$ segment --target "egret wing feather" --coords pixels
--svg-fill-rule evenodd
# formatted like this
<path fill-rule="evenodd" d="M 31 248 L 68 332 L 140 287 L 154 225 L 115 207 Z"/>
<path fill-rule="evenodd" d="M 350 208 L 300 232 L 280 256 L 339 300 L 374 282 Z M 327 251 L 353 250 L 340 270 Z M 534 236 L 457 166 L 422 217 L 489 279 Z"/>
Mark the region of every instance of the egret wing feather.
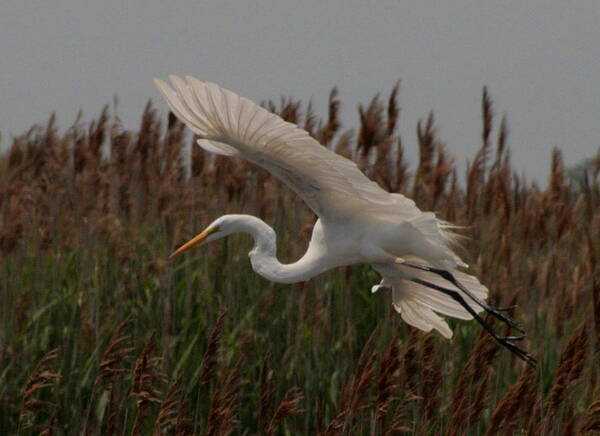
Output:
<path fill-rule="evenodd" d="M 250 101 L 212 83 L 206 83 L 189 76 L 186 81 L 174 76 L 170 76 L 173 88 L 163 81 L 155 80 L 173 113 L 202 138 L 198 144 L 208 151 L 225 155 L 242 157 L 266 169 L 296 192 L 316 214 L 323 218 L 351 218 L 359 213 L 389 213 L 404 219 L 416 218 L 422 213 L 411 200 L 399 194 L 390 194 L 365 176 L 354 162 L 322 146 L 305 131 Z"/>

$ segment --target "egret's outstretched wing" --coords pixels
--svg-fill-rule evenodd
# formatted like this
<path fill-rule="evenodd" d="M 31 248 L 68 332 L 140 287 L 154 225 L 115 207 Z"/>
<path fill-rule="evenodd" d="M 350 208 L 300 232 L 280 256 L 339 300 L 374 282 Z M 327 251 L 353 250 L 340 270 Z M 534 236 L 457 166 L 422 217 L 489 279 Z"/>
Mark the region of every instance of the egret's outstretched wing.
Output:
<path fill-rule="evenodd" d="M 265 168 L 289 186 L 322 218 L 350 218 L 358 212 L 380 211 L 385 208 L 408 219 L 422 214 L 413 201 L 399 194 L 390 194 L 366 177 L 352 161 L 337 154 L 322 146 L 305 131 L 250 101 L 212 83 L 206 83 L 188 76 L 185 81 L 175 76 L 170 76 L 173 88 L 156 78 L 155 83 L 161 91 L 173 113 L 202 138 L 197 142 L 206 150 L 224 155 L 239 156 Z"/>

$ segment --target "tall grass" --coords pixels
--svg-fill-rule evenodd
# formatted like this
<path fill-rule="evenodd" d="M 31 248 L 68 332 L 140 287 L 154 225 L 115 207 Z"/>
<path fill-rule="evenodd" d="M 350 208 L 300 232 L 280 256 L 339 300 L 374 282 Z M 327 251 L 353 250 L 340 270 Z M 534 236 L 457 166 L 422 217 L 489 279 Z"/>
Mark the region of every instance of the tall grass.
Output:
<path fill-rule="evenodd" d="M 397 85 L 386 100 L 378 97 L 360 108 L 356 133 L 341 130 L 337 90 L 331 91 L 327 119 L 318 120 L 312 107 L 288 98 L 265 106 L 304 127 L 328 147 L 356 160 L 365 172 L 388 190 L 410 194 L 420 206 L 464 227 L 469 239 L 462 254 L 490 290 L 493 304 L 520 306 L 514 314 L 529 333 L 525 346 L 540 360 L 535 371 L 493 342 L 475 322 L 450 321 L 456 334 L 451 341 L 407 327 L 392 310 L 389 295 L 368 292 L 378 278 L 368 266 L 341 268 L 299 285 L 281 285 L 267 282 L 252 272 L 247 257 L 251 241 L 238 234 L 169 263 L 168 254 L 222 213 L 253 213 L 273 224 L 279 236 L 279 257 L 288 261 L 298 257 L 306 247 L 315 218 L 299 199 L 264 171 L 239 160 L 206 155 L 172 115 L 164 123 L 150 104 L 145 109 L 138 132 L 126 131 L 106 110 L 88 126 L 78 123 L 60 134 L 53 120 L 16 138 L 0 162 L 0 434 L 210 434 L 347 434 L 390 435 L 412 432 L 419 434 L 591 434 L 599 429 L 600 288 L 598 261 L 600 238 L 600 157 L 578 186 L 570 185 L 559 150 L 554 151 L 547 189 L 516 175 L 511 166 L 507 122 L 497 118 L 487 89 L 482 98 L 482 144 L 462 178 L 438 134 L 432 113 L 416 127 L 420 161 L 413 167 L 403 158 L 407 141 L 400 138 L 397 127 L 400 116 Z"/>

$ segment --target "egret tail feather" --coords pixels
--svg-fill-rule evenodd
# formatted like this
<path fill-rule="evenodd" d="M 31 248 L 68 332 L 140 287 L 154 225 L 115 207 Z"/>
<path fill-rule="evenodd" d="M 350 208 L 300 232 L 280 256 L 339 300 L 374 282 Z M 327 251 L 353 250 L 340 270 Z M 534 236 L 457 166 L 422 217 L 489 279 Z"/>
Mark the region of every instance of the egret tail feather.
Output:
<path fill-rule="evenodd" d="M 457 292 L 463 296 L 473 310 L 478 313 L 484 311 L 482 307 L 470 299 L 458 288 L 434 273 L 409 268 L 400 264 L 391 265 L 373 265 L 383 277 L 381 286 L 392 287 L 392 304 L 404 321 L 413 326 L 427 332 L 435 329 L 448 339 L 452 338 L 452 332 L 442 315 L 463 320 L 470 320 L 474 317 L 460 304 L 449 296 L 416 282 L 412 281 L 414 279 L 421 280 L 441 286 Z M 476 277 L 454 269 L 451 274 L 481 301 L 485 301 L 488 295 L 488 290 Z"/>

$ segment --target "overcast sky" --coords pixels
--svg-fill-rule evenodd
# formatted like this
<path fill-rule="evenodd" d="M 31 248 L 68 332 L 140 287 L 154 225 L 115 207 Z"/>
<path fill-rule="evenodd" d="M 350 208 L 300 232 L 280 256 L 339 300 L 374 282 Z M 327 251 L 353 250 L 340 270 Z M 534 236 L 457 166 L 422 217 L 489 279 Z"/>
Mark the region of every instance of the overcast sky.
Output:
<path fill-rule="evenodd" d="M 119 115 L 129 129 L 137 126 L 144 103 L 151 97 L 164 114 L 167 109 L 150 79 L 170 74 L 191 75 L 217 83 L 257 101 L 288 95 L 309 100 L 324 109 L 330 88 L 339 86 L 346 129 L 356 121 L 356 106 L 379 92 L 387 94 L 398 78 L 401 82 L 400 102 L 402 107 L 401 132 L 412 159 L 416 157 L 415 124 L 433 108 L 437 116 L 440 135 L 460 163 L 473 156 L 480 144 L 480 102 L 482 86 L 488 85 L 498 113 L 508 113 L 514 167 L 545 184 L 552 147 L 562 147 L 568 165 L 595 154 L 600 144 L 600 2 L 596 0 L 571 2 L 555 0 L 485 2 L 480 0 L 426 1 L 411 2 L 398 0 L 256 1 L 202 1 L 198 0 L 144 1 L 51 1 L 5 0 L 0 7 L 0 129 L 3 145 L 34 123 L 45 121 L 51 112 L 56 110 L 61 128 L 69 125 L 81 107 L 86 121 L 97 115 L 103 104 L 110 103 L 114 94 L 119 95 Z"/>

